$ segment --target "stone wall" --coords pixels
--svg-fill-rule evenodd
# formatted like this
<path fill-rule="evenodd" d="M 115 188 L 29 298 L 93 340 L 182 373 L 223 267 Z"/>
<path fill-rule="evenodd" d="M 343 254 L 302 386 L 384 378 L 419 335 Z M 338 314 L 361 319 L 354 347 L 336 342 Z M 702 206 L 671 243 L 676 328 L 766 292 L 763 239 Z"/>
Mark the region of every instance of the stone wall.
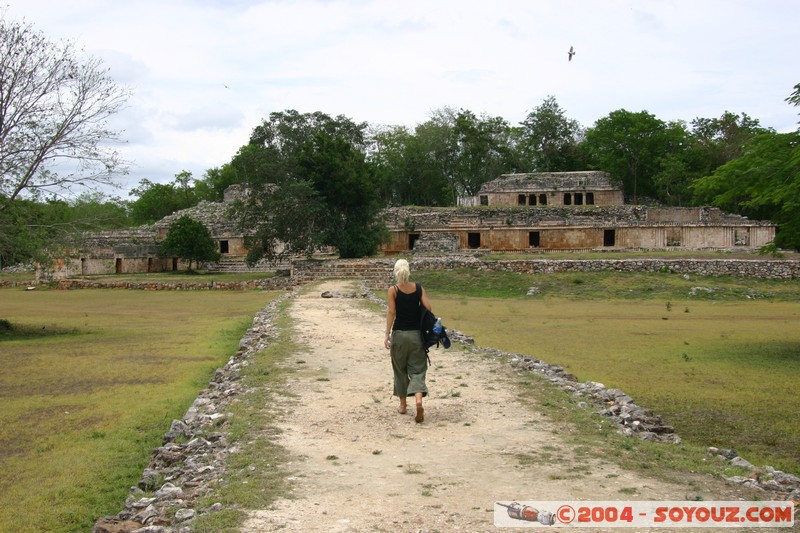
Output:
<path fill-rule="evenodd" d="M 444 257 L 415 257 L 410 260 L 412 271 L 419 270 L 450 270 L 460 268 L 471 268 L 490 271 L 506 271 L 524 273 L 586 272 L 597 271 L 646 272 L 668 272 L 699 275 L 720 276 L 735 276 L 786 280 L 800 278 L 800 261 L 759 259 L 748 260 L 734 259 L 613 259 L 578 260 L 546 259 L 486 261 L 472 256 L 448 256 Z M 328 278 L 361 278 L 372 290 L 387 287 L 394 282 L 392 275 L 394 259 L 381 259 L 361 260 L 297 261 L 293 262 L 292 279 L 299 283 Z"/>
<path fill-rule="evenodd" d="M 264 279 L 229 282 L 214 281 L 206 282 L 145 282 L 102 280 L 95 281 L 72 279 L 56 281 L 55 288 L 63 290 L 102 288 L 103 289 L 122 289 L 160 291 L 211 290 L 287 290 L 300 284 L 295 280 L 284 276 L 279 276 Z"/>
<path fill-rule="evenodd" d="M 425 232 L 420 234 L 413 247 L 413 252 L 458 252 L 461 245 L 460 239 L 457 234 L 446 232 Z"/>
<path fill-rule="evenodd" d="M 671 249 L 690 250 L 713 249 L 757 249 L 775 239 L 775 226 L 769 222 L 748 220 L 744 217 L 725 213 L 717 208 L 655 208 L 628 205 L 596 206 L 573 207 L 557 206 L 532 207 L 520 206 L 468 208 L 431 208 L 403 207 L 384 210 L 383 216 L 392 237 L 381 248 L 386 253 L 404 253 L 410 250 L 415 237 L 430 233 L 449 233 L 458 236 L 461 250 L 478 249 L 509 251 L 538 249 L 547 250 L 621 249 Z"/>
<path fill-rule="evenodd" d="M 467 268 L 489 271 L 503 271 L 534 274 L 545 273 L 606 271 L 637 272 L 665 272 L 711 276 L 733 276 L 783 280 L 800 279 L 800 260 L 742 259 L 604 259 L 582 260 L 556 259 L 531 259 L 486 261 L 472 255 L 457 255 L 449 254 L 445 256 L 416 256 L 409 259 L 412 271 L 447 270 Z M 54 287 L 64 290 L 87 288 L 109 288 L 143 290 L 283 290 L 321 279 L 352 278 L 361 279 L 369 289 L 381 290 L 393 284 L 393 258 L 375 259 L 329 260 L 297 260 L 292 262 L 289 276 L 277 276 L 265 279 L 233 282 L 142 282 L 103 280 L 95 281 L 74 279 L 60 280 Z M 0 283 L 0 286 L 28 285 L 26 283 Z"/>

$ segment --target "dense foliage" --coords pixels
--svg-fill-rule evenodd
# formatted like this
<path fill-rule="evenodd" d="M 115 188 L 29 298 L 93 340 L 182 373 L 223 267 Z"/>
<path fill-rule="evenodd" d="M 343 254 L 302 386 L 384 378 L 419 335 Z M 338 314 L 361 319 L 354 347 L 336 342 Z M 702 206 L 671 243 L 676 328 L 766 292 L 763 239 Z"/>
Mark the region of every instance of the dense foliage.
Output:
<path fill-rule="evenodd" d="M 193 263 L 204 261 L 218 261 L 220 256 L 217 250 L 217 245 L 209 230 L 203 223 L 186 216 L 182 216 L 171 225 L 165 238 L 161 245 L 161 254 L 165 257 L 175 256 L 189 262 L 188 268 L 191 272 Z"/>
<path fill-rule="evenodd" d="M 58 251 L 58 247 L 77 241 L 84 232 L 125 227 L 129 224 L 125 207 L 119 199 L 107 199 L 100 195 L 88 193 L 67 201 L 52 199 L 45 201 L 36 201 L 21 199 L 11 202 L 0 197 L 0 203 L 6 202 L 4 208 L 0 210 L 0 267 L 34 261 L 43 261 L 47 259 L 46 253 Z"/>
<path fill-rule="evenodd" d="M 322 113 L 301 114 L 295 111 L 274 113 L 253 131 L 249 144 L 241 149 L 231 162 L 231 167 L 242 173 L 250 194 L 237 205 L 244 227 L 255 232 L 249 246 L 248 261 L 252 263 L 264 258 L 273 262 L 290 255 L 300 254 L 308 256 L 325 247 L 334 247 L 342 257 L 361 257 L 375 253 L 386 231 L 376 216 L 382 207 L 372 172 L 365 159 L 365 124 L 357 124 L 345 117 L 331 117 Z"/>

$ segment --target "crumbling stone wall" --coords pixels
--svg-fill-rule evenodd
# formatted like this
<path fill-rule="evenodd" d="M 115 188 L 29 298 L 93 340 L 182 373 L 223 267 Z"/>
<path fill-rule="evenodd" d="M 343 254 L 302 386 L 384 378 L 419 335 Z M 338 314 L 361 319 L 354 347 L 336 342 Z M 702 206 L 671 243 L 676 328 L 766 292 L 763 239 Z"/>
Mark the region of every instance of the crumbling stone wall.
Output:
<path fill-rule="evenodd" d="M 415 235 L 442 232 L 458 235 L 461 249 L 486 249 L 498 251 L 528 250 L 534 248 L 559 250 L 618 249 L 701 249 L 758 248 L 772 241 L 775 235 L 775 227 L 771 222 L 749 220 L 745 217 L 725 213 L 717 208 L 652 208 L 645 206 L 618 205 L 573 207 L 559 206 L 538 207 L 430 208 L 406 207 L 386 209 L 384 219 L 390 231 L 391 239 L 381 247 L 384 252 L 397 253 L 409 251 Z M 675 209 L 674 217 L 670 217 L 671 209 Z"/>
<path fill-rule="evenodd" d="M 449 270 L 461 268 L 471 268 L 490 271 L 506 271 L 524 273 L 586 272 L 597 271 L 646 272 L 668 272 L 709 276 L 733 276 L 788 280 L 800 278 L 800 261 L 759 259 L 750 260 L 730 259 L 612 259 L 578 260 L 546 259 L 485 261 L 474 256 L 457 256 L 435 257 L 413 256 L 410 260 L 412 271 L 427 270 Z M 301 284 L 320 279 L 347 278 L 361 278 L 370 289 L 386 288 L 394 282 L 392 274 L 395 259 L 360 260 L 302 261 L 293 262 L 292 279 Z"/>
<path fill-rule="evenodd" d="M 413 252 L 458 252 L 461 246 L 461 243 L 458 235 L 448 232 L 425 232 L 420 234 L 413 247 Z"/>

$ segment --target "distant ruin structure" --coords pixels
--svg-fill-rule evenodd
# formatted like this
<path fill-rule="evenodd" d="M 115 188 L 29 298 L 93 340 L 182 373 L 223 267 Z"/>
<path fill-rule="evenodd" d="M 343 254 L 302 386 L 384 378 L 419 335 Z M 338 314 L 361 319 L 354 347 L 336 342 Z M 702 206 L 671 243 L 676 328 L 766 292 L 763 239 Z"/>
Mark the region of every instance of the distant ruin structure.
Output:
<path fill-rule="evenodd" d="M 523 174 L 505 174 L 484 184 L 481 188 L 477 196 L 459 198 L 458 205 L 471 207 L 478 206 L 573 206 L 593 205 L 604 206 L 624 204 L 623 191 L 618 187 L 613 185 L 608 174 L 599 171 L 533 173 Z"/>
<path fill-rule="evenodd" d="M 754 221 L 710 207 L 654 207 L 625 204 L 622 190 L 602 171 L 557 173 L 506 174 L 484 184 L 476 196 L 460 198 L 455 208 L 400 207 L 387 209 L 382 213 L 391 238 L 380 249 L 387 255 L 406 253 L 458 254 L 467 251 L 501 251 L 524 252 L 607 250 L 754 250 L 774 241 L 776 226 L 768 221 Z M 287 267 L 264 263 L 251 267 L 246 266 L 247 238 L 240 230 L 231 207 L 248 192 L 240 186 L 227 189 L 224 202 L 202 202 L 194 207 L 177 212 L 150 226 L 135 229 L 94 233 L 39 275 L 40 279 L 62 279 L 81 275 L 138 273 L 180 270 L 187 268 L 178 258 L 159 256 L 160 245 L 173 222 L 182 216 L 189 216 L 207 226 L 216 242 L 222 258 L 219 263 L 202 265 L 206 269 L 218 271 L 270 271 Z"/>
<path fill-rule="evenodd" d="M 416 251 L 423 242 L 425 251 L 431 251 L 431 242 L 444 242 L 441 252 L 452 252 L 454 239 L 459 250 L 512 251 L 584 250 L 758 249 L 775 238 L 775 226 L 767 221 L 752 221 L 742 216 L 725 213 L 714 207 L 653 207 L 624 204 L 623 192 L 605 172 L 588 171 L 584 172 L 506 174 L 484 184 L 476 196 L 461 198 L 456 208 L 401 207 L 387 210 L 385 220 L 391 232 L 391 240 L 382 248 L 385 253 Z"/>

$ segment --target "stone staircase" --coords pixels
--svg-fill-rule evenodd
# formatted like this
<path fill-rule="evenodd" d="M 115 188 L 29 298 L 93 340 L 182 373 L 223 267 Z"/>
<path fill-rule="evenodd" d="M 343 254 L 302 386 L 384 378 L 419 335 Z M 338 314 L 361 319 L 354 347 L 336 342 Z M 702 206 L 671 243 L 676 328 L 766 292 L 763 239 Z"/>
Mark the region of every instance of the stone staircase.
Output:
<path fill-rule="evenodd" d="M 205 264 L 204 267 L 208 272 L 229 273 L 248 272 L 274 272 L 284 270 L 289 270 L 291 267 L 290 261 L 286 260 L 275 264 L 262 261 L 250 268 L 246 262 L 246 256 L 224 255 L 219 262 Z"/>

